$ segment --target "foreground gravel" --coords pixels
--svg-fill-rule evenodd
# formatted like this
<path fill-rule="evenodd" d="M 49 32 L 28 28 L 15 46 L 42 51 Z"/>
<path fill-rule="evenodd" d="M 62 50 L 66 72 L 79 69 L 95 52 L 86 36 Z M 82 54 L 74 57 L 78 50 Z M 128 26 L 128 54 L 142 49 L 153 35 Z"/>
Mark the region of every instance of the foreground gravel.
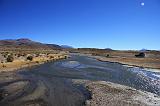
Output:
<path fill-rule="evenodd" d="M 95 81 L 77 80 L 73 80 L 73 82 L 78 84 L 79 83 L 83 83 L 86 87 L 91 93 L 91 99 L 86 101 L 86 105 L 89 106 L 160 106 L 160 97 L 152 93 L 147 92 L 138 90 L 135 89 L 127 86 L 122 85 L 109 82 L 103 81 Z"/>

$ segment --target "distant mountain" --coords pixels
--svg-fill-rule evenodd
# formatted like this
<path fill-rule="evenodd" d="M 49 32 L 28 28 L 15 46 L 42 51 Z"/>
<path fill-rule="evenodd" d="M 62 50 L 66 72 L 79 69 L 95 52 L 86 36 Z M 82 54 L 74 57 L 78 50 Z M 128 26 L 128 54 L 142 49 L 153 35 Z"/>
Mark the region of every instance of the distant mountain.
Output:
<path fill-rule="evenodd" d="M 144 49 L 138 50 L 142 52 L 149 51 L 149 50 L 142 48 Z"/>
<path fill-rule="evenodd" d="M 57 49 L 61 49 L 61 46 L 54 44 L 46 44 L 38 42 L 36 42 L 26 38 L 22 38 L 20 39 L 14 39 L 0 40 L 0 47 L 1 51 L 3 49 L 32 49 L 37 50 L 35 49 L 40 50 L 50 50 Z"/>
<path fill-rule="evenodd" d="M 74 47 L 66 45 L 61 45 L 62 48 L 71 49 Z"/>
<path fill-rule="evenodd" d="M 109 48 L 105 48 L 105 50 L 111 51 L 113 49 Z"/>

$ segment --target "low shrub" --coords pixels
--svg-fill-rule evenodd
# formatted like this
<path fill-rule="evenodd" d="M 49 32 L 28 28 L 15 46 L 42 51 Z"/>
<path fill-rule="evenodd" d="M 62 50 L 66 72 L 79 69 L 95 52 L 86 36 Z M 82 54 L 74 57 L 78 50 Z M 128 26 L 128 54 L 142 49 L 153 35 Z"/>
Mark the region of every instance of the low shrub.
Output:
<path fill-rule="evenodd" d="M 111 55 L 107 54 L 106 57 L 109 57 Z"/>
<path fill-rule="evenodd" d="M 54 59 L 54 56 L 51 56 L 48 58 L 53 59 Z"/>
<path fill-rule="evenodd" d="M 64 56 L 65 59 L 67 59 L 67 56 Z"/>
<path fill-rule="evenodd" d="M 12 55 L 8 55 L 7 60 L 7 62 L 13 62 L 14 58 Z"/>
<path fill-rule="evenodd" d="M 27 60 L 32 61 L 33 60 L 33 56 L 29 56 L 28 55 Z"/>
<path fill-rule="evenodd" d="M 41 55 L 38 53 L 36 53 L 36 57 L 39 57 Z"/>
<path fill-rule="evenodd" d="M 36 61 L 37 64 L 39 64 L 39 61 Z"/>

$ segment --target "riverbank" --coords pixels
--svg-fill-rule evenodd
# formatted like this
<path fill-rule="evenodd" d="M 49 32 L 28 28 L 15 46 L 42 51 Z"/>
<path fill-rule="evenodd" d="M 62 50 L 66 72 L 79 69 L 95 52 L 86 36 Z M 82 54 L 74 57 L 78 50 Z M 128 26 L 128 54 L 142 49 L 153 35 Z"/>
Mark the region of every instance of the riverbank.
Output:
<path fill-rule="evenodd" d="M 51 54 L 48 56 L 38 57 L 34 57 L 32 61 L 22 60 L 23 59 L 19 60 L 16 60 L 12 62 L 2 63 L 0 63 L 0 73 L 3 72 L 7 72 L 19 70 L 19 69 L 29 67 L 43 64 L 50 61 L 54 61 L 67 58 L 68 56 L 69 55 L 58 53 L 60 54 Z"/>
<path fill-rule="evenodd" d="M 86 101 L 86 106 L 136 106 L 134 105 L 143 106 L 159 106 L 160 104 L 160 97 L 152 93 L 151 93 L 144 91 L 137 90 L 133 88 L 126 86 L 109 82 L 103 81 L 98 81 L 80 80 L 73 80 L 73 83 L 78 84 L 84 84 L 86 88 L 90 91 L 92 96 L 91 99 Z"/>
<path fill-rule="evenodd" d="M 128 67 L 139 67 L 153 69 L 157 69 L 160 73 L 160 59 L 156 58 L 158 59 L 146 58 L 133 58 L 129 57 L 131 58 L 127 57 L 111 57 L 97 56 L 89 56 L 103 62 L 114 62 L 119 63 L 123 65 L 128 65 Z"/>
<path fill-rule="evenodd" d="M 160 51 L 156 51 L 152 50 L 144 51 L 126 50 L 108 50 L 104 49 L 88 48 L 80 48 L 76 50 L 74 50 L 78 53 L 89 55 L 92 57 L 93 57 L 101 61 L 112 62 L 117 62 L 123 64 L 124 64 L 132 66 L 136 66 L 140 67 L 156 69 L 160 69 Z M 144 56 L 137 56 L 141 54 Z"/>

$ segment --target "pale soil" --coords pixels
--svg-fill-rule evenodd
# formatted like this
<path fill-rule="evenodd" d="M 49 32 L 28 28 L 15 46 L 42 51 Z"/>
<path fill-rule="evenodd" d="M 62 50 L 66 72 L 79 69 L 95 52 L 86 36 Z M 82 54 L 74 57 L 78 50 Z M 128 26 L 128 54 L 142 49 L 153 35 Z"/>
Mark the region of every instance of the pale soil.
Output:
<path fill-rule="evenodd" d="M 85 85 L 87 89 L 91 92 L 92 96 L 91 100 L 87 100 L 86 103 L 87 106 L 160 106 L 160 97 L 156 95 L 151 93 L 138 90 L 137 90 L 133 88 L 122 85 L 117 84 L 109 82 L 101 81 L 95 81 L 77 80 L 73 80 L 74 83 L 79 84 L 81 84 L 80 83 Z"/>
<path fill-rule="evenodd" d="M 14 71 L 22 68 L 29 67 L 36 65 L 38 65 L 42 64 L 46 62 L 53 61 L 61 59 L 63 59 L 68 55 L 62 54 L 51 54 L 47 57 L 34 57 L 32 61 L 22 60 L 14 60 L 13 62 L 1 63 L 0 64 L 0 73 L 3 72 L 10 71 Z M 52 56 L 52 58 L 49 57 Z"/>

